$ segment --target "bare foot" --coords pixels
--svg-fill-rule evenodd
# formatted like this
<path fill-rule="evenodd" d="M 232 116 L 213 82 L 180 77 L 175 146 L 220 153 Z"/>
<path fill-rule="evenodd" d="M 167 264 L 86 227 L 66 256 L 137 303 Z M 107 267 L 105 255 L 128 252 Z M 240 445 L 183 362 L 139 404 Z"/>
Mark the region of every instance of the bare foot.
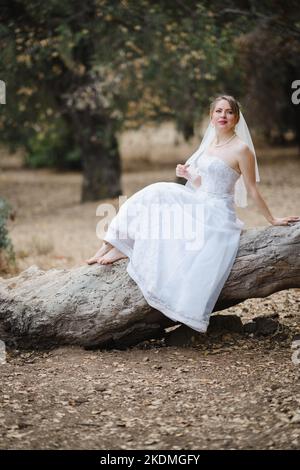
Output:
<path fill-rule="evenodd" d="M 113 247 L 109 242 L 104 241 L 103 244 L 96 254 L 94 256 L 87 260 L 86 261 L 87 264 L 93 264 L 97 262 L 100 258 L 110 251 Z"/>
<path fill-rule="evenodd" d="M 116 248 L 117 247 L 114 247 L 97 261 L 98 263 L 103 265 L 106 264 L 111 264 L 121 259 L 127 258 L 127 256 Z"/>

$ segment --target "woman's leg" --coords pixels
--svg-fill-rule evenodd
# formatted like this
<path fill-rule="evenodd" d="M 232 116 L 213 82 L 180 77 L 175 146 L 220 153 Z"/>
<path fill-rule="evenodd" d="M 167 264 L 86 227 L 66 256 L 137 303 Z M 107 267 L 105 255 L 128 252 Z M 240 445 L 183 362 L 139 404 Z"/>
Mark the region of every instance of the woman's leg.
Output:
<path fill-rule="evenodd" d="M 103 241 L 103 243 L 101 247 L 94 256 L 87 260 L 86 261 L 87 264 L 93 264 L 97 262 L 101 257 L 107 253 L 113 248 L 115 248 L 109 242 L 105 241 Z"/>

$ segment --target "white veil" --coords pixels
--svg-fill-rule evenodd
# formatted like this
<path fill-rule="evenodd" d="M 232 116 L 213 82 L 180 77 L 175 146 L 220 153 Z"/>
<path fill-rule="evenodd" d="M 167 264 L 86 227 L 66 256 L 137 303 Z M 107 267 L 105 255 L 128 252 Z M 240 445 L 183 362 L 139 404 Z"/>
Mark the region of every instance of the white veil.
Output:
<path fill-rule="evenodd" d="M 255 170 L 256 182 L 260 181 L 256 155 L 254 147 L 250 133 L 242 112 L 240 110 L 240 115 L 239 122 L 236 124 L 235 129 L 236 134 L 245 142 L 253 153 L 255 158 Z M 191 155 L 185 163 L 191 165 L 191 168 L 196 168 L 197 164 L 196 162 L 200 156 L 208 147 L 212 141 L 215 136 L 215 129 L 210 120 L 210 123 L 207 128 L 205 132 L 202 140 L 200 145 L 196 151 Z M 234 200 L 237 206 L 242 207 L 247 207 L 247 191 L 242 174 L 235 183 Z M 190 188 L 194 188 L 188 180 L 185 185 Z"/>

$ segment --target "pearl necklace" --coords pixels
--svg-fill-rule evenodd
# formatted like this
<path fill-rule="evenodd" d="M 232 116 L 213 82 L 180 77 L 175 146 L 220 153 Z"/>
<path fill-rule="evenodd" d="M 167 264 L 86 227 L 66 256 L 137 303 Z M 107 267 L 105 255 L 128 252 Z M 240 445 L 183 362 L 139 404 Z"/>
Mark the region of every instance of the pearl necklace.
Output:
<path fill-rule="evenodd" d="M 220 144 L 214 144 L 215 147 L 220 147 L 225 145 L 231 141 L 236 135 L 236 133 L 234 133 L 228 140 Z"/>

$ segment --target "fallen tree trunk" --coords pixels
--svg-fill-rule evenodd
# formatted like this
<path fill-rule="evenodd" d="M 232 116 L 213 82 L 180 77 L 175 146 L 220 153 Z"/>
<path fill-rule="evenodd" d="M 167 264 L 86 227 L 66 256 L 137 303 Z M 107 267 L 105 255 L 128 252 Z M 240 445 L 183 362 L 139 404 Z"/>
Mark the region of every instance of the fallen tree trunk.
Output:
<path fill-rule="evenodd" d="M 165 328 L 176 324 L 164 315 L 147 304 L 139 288 L 126 272 L 127 258 L 112 265 L 103 266 L 96 264 L 91 266 L 85 265 L 71 269 L 52 269 L 44 271 L 33 265 L 16 277 L 8 279 L 0 279 L 0 339 L 14 346 L 28 348 L 43 348 L 55 345 L 79 345 L 90 348 L 95 347 L 126 347 L 147 339 L 163 336 Z M 242 232 L 240 247 L 234 264 L 213 311 L 223 310 L 246 299 L 256 297 L 265 297 L 279 290 L 300 287 L 300 223 L 287 227 L 269 227 L 262 229 L 251 229 Z"/>

